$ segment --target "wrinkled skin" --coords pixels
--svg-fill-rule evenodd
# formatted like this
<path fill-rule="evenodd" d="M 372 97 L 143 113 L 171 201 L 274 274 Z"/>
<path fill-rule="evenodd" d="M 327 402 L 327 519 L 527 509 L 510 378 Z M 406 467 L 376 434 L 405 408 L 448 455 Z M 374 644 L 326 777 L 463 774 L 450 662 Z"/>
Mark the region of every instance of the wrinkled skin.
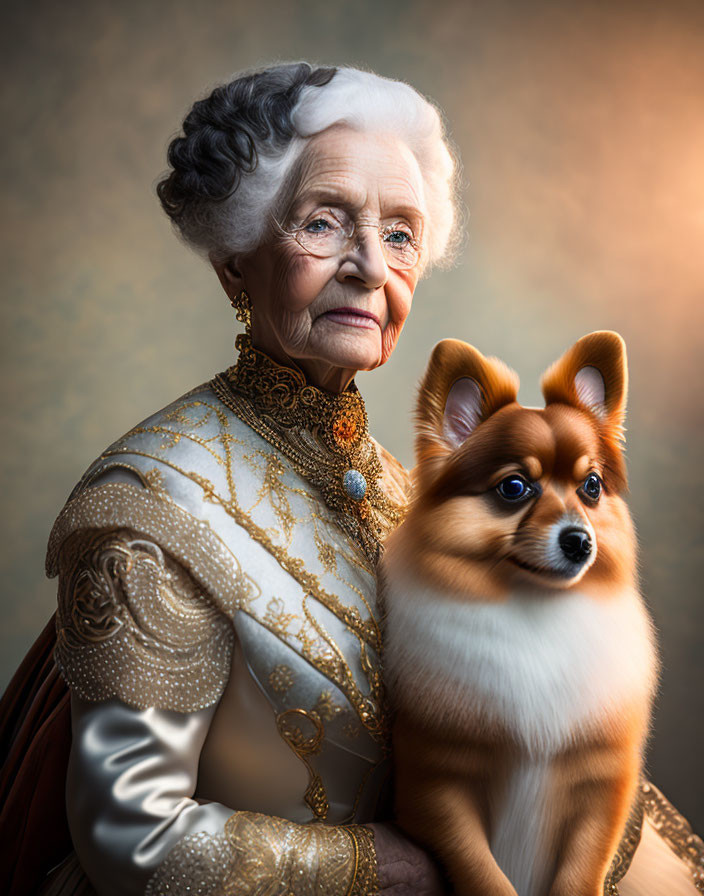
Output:
<path fill-rule="evenodd" d="M 381 822 L 369 825 L 374 831 L 378 868 L 379 893 L 383 896 L 442 896 L 450 892 L 434 862 L 428 854 L 406 838 L 397 826 Z"/>
<path fill-rule="evenodd" d="M 393 351 L 411 307 L 412 298 L 425 258 L 412 270 L 399 271 L 388 267 L 375 225 L 401 221 L 417 235 L 422 235 L 424 212 L 423 178 L 411 150 L 394 135 L 361 133 L 346 126 L 335 126 L 314 137 L 307 148 L 308 164 L 284 225 L 288 229 L 332 209 L 342 209 L 358 222 L 358 242 L 336 257 L 320 258 L 308 254 L 291 235 L 276 229 L 249 255 L 212 263 L 229 298 L 245 289 L 252 300 L 252 343 L 282 364 L 301 368 L 310 382 L 332 392 L 343 391 L 358 370 L 371 370 L 385 363 Z"/>

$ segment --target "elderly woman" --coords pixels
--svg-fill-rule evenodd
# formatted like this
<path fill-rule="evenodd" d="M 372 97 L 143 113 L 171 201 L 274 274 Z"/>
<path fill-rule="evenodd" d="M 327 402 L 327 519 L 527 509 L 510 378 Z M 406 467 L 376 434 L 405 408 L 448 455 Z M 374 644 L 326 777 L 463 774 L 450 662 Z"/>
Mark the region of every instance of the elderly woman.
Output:
<path fill-rule="evenodd" d="M 66 793 L 74 855 L 54 870 L 42 893 L 129 896 L 136 894 L 441 894 L 444 887 L 430 858 L 388 823 L 388 719 L 380 671 L 381 635 L 374 571 L 384 537 L 401 519 L 408 493 L 408 474 L 368 433 L 364 403 L 353 382 L 357 370 L 371 370 L 388 361 L 403 327 L 420 274 L 448 257 L 457 230 L 454 197 L 456 170 L 437 110 L 408 85 L 352 69 L 315 68 L 303 63 L 277 66 L 238 77 L 195 104 L 168 153 L 172 171 L 157 187 L 162 204 L 186 242 L 207 256 L 245 328 L 235 365 L 145 420 L 104 451 L 82 477 L 54 525 L 48 551 L 47 572 L 59 576 L 56 661 L 71 692 L 72 740 Z M 622 875 L 636 842 L 641 815 L 627 833 L 616 863 Z"/>
<path fill-rule="evenodd" d="M 362 826 L 383 815 L 388 782 L 388 726 L 380 670 L 381 635 L 374 568 L 384 536 L 401 518 L 408 488 L 406 471 L 368 434 L 366 412 L 353 375 L 385 363 L 397 345 L 420 273 L 447 257 L 456 231 L 454 207 L 455 167 L 437 110 L 407 85 L 353 69 L 316 68 L 304 63 L 277 66 L 238 77 L 195 104 L 169 149 L 170 174 L 157 186 L 162 205 L 186 242 L 208 257 L 246 329 L 235 365 L 153 415 L 105 450 L 78 483 L 51 531 L 48 574 L 60 576 L 56 660 L 71 691 L 72 742 L 67 781 L 68 819 L 76 856 L 55 872 L 45 893 L 79 892 L 84 873 L 100 896 L 212 893 L 364 894 L 382 892 L 442 893 L 434 864 L 389 825 Z"/>

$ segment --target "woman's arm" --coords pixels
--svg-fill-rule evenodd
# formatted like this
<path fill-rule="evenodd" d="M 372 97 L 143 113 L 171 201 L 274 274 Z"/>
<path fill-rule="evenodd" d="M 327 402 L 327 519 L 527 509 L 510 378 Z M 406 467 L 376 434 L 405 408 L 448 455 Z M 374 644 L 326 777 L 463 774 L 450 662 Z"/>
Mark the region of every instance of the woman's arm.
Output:
<path fill-rule="evenodd" d="M 136 710 L 117 700 L 94 704 L 72 697 L 73 741 L 67 785 L 68 816 L 75 851 L 100 896 L 145 896 L 209 894 L 293 894 L 297 896 L 327 896 L 333 894 L 438 896 L 444 892 L 439 874 L 426 854 L 407 840 L 393 825 L 348 826 L 304 825 L 253 812 L 238 812 L 215 802 L 201 803 L 191 797 L 196 787 L 198 760 L 215 707 L 188 714 L 154 709 Z"/>
<path fill-rule="evenodd" d="M 257 813 L 239 812 L 214 802 L 200 803 L 194 799 L 199 756 L 215 707 L 188 714 L 154 709 L 136 710 L 115 699 L 93 705 L 73 697 L 73 741 L 67 785 L 68 820 L 77 855 L 100 896 L 131 896 L 135 894 L 223 894 L 227 893 L 364 894 L 376 892 L 372 832 L 357 826 L 301 825 Z"/>
<path fill-rule="evenodd" d="M 372 829 L 359 826 L 304 825 L 194 799 L 200 754 L 230 669 L 232 634 L 222 628 L 223 619 L 183 569 L 156 544 L 130 530 L 86 531 L 77 534 L 60 554 L 58 661 L 72 689 L 73 739 L 67 786 L 68 817 L 76 852 L 100 896 L 194 893 L 370 894 L 378 892 L 377 860 Z M 381 861 L 380 878 L 392 888 L 381 890 L 395 896 L 399 882 L 406 881 L 413 892 L 437 892 L 415 886 L 424 854 L 408 843 L 408 856 L 399 863 L 399 835 L 378 825 L 377 833 L 391 861 Z"/>
<path fill-rule="evenodd" d="M 180 839 L 194 831 L 203 831 L 216 837 L 233 811 L 215 803 L 201 805 L 191 797 L 195 790 L 199 754 L 216 706 L 190 713 L 153 709 L 137 710 L 116 699 L 93 704 L 71 695 L 72 744 L 67 781 L 67 813 L 74 847 L 84 869 L 101 896 L 129 896 L 143 893 L 149 879 Z"/>

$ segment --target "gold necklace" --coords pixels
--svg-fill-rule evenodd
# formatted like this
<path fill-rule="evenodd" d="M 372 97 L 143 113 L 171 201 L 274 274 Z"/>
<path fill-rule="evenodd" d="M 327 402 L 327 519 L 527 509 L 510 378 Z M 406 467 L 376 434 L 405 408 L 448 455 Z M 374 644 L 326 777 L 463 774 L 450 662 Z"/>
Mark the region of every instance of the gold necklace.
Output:
<path fill-rule="evenodd" d="M 329 393 L 308 383 L 301 371 L 280 365 L 252 346 L 249 334 L 240 334 L 235 341 L 239 354 L 236 364 L 214 377 L 210 385 L 221 400 L 255 431 L 287 457 L 298 473 L 319 490 L 327 506 L 335 513 L 338 523 L 360 546 L 373 566 L 378 561 L 384 538 L 401 521 L 405 507 L 391 501 L 381 487 L 382 466 L 368 431 L 368 418 L 362 397 L 354 383 L 339 394 Z"/>

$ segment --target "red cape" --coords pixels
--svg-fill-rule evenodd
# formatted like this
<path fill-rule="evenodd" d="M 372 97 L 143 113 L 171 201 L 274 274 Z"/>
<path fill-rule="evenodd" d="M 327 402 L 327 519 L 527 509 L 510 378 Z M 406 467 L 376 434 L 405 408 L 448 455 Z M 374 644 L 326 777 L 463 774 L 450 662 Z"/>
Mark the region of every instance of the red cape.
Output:
<path fill-rule="evenodd" d="M 49 870 L 63 859 L 72 849 L 65 808 L 66 776 L 71 740 L 69 691 L 54 662 L 53 651 L 56 641 L 55 617 L 53 615 L 19 667 L 0 702 L 0 855 L 0 892 L 6 896 L 34 896 Z"/>

